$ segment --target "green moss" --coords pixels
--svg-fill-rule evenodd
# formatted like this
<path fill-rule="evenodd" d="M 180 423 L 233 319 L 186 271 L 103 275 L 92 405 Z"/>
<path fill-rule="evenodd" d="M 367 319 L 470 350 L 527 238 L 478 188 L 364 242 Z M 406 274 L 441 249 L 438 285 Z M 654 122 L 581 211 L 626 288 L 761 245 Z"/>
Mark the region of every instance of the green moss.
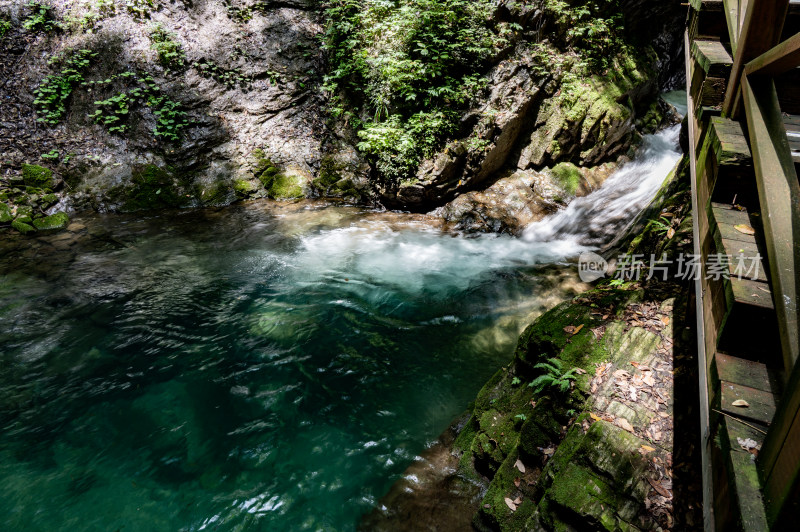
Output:
<path fill-rule="evenodd" d="M 0 203 L 0 223 L 6 223 L 12 221 L 13 218 L 10 207 L 4 203 Z"/>
<path fill-rule="evenodd" d="M 58 197 L 53 193 L 49 193 L 44 195 L 40 198 L 43 208 L 46 208 L 52 205 L 58 201 Z"/>
<path fill-rule="evenodd" d="M 207 188 L 201 189 L 198 194 L 204 205 L 223 205 L 229 203 L 230 194 L 233 189 L 230 183 L 223 182 L 219 182 Z"/>
<path fill-rule="evenodd" d="M 304 197 L 301 181 L 301 176 L 294 174 L 280 173 L 275 175 L 268 189 L 270 197 L 277 199 L 292 199 Z"/>
<path fill-rule="evenodd" d="M 563 162 L 554 166 L 551 172 L 557 183 L 568 195 L 573 196 L 575 195 L 579 188 L 583 177 L 579 169 L 574 164 L 567 162 Z"/>
<path fill-rule="evenodd" d="M 16 219 L 11 223 L 11 227 L 21 233 L 24 234 L 36 231 L 36 229 L 28 223 L 18 220 L 20 219 Z"/>
<path fill-rule="evenodd" d="M 233 189 L 237 197 L 241 198 L 245 198 L 249 197 L 257 191 L 258 187 L 253 182 L 248 180 L 241 179 L 234 182 Z"/>
<path fill-rule="evenodd" d="M 53 175 L 50 169 L 38 165 L 24 164 L 22 166 L 22 174 L 25 185 L 30 187 L 43 188 L 52 188 Z"/>
<path fill-rule="evenodd" d="M 33 220 L 33 225 L 39 230 L 57 230 L 64 229 L 69 223 L 69 218 L 67 214 L 62 212 L 60 212 L 45 217 Z"/>
<path fill-rule="evenodd" d="M 123 204 L 123 210 L 130 211 L 147 210 L 178 207 L 186 203 L 186 199 L 177 193 L 174 176 L 170 168 L 162 168 L 152 164 L 148 164 L 134 169 L 131 181 L 131 187 L 124 191 L 126 198 Z"/>
<path fill-rule="evenodd" d="M 256 161 L 254 172 L 255 177 L 260 181 L 265 188 L 270 188 L 275 176 L 279 173 L 280 169 L 278 167 L 272 160 L 268 158 L 263 150 L 259 148 L 253 151 L 252 155 Z"/>

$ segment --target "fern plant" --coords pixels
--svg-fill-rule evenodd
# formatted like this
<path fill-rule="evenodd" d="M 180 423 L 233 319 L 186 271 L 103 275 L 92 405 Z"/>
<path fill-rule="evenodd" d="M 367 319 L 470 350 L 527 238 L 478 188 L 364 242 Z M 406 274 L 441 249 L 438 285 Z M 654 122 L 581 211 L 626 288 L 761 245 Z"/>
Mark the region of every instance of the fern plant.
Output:
<path fill-rule="evenodd" d="M 544 370 L 545 373 L 533 380 L 528 386 L 534 388 L 534 393 L 538 394 L 547 389 L 554 389 L 560 393 L 566 393 L 570 388 L 571 384 L 576 378 L 577 368 L 573 368 L 565 371 L 562 362 L 556 358 L 551 358 L 544 362 L 539 363 L 534 366 L 535 369 Z"/>

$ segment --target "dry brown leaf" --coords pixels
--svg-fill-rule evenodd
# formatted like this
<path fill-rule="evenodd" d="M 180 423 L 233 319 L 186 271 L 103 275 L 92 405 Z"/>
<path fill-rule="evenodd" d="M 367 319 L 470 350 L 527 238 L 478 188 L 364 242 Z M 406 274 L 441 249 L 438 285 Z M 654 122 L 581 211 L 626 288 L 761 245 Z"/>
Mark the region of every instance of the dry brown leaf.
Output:
<path fill-rule="evenodd" d="M 630 423 L 624 418 L 621 418 L 621 417 L 614 420 L 614 424 L 626 431 L 633 433 L 634 429 Z"/>
<path fill-rule="evenodd" d="M 521 483 L 521 479 L 518 477 L 514 479 L 514 483 L 515 487 L 519 488 L 519 487 Z"/>
<path fill-rule="evenodd" d="M 515 512 L 517 508 L 516 504 L 509 498 L 507 496 L 504 500 L 506 504 L 510 509 L 513 512 Z"/>
<path fill-rule="evenodd" d="M 575 373 L 579 375 L 583 375 L 587 373 L 587 371 L 581 368 L 575 368 Z"/>
<path fill-rule="evenodd" d="M 670 228 L 667 233 L 667 238 L 670 239 L 674 237 L 675 236 L 675 232 L 674 228 Z"/>
<path fill-rule="evenodd" d="M 662 496 L 670 500 L 671 496 L 669 491 L 663 488 L 660 483 L 648 478 L 647 480 L 650 484 L 655 490 L 657 492 Z"/>
<path fill-rule="evenodd" d="M 660 319 L 665 326 L 669 324 L 670 320 L 670 318 L 666 316 L 665 316 Z"/>
<path fill-rule="evenodd" d="M 643 378 L 643 382 L 648 386 L 652 387 L 655 383 L 655 379 L 651 376 L 653 375 L 648 374 Z"/>
<path fill-rule="evenodd" d="M 521 504 L 522 500 L 522 498 L 518 496 L 513 502 L 517 505 Z"/>
<path fill-rule="evenodd" d="M 642 445 L 640 449 L 642 452 L 644 454 L 655 451 L 655 448 L 652 447 L 647 445 Z"/>
<path fill-rule="evenodd" d="M 732 402 L 732 406 L 745 408 L 750 406 L 748 402 L 742 399 L 737 400 Z"/>
<path fill-rule="evenodd" d="M 570 335 L 574 334 L 576 328 L 575 327 L 575 326 L 570 325 L 565 327 L 564 326 L 563 331 L 566 333 Z"/>
<path fill-rule="evenodd" d="M 579 333 L 580 331 L 584 326 L 584 324 L 581 324 L 575 328 L 573 333 L 571 334 L 575 335 Z"/>
<path fill-rule="evenodd" d="M 739 224 L 734 226 L 734 229 L 739 232 L 748 235 L 753 235 L 755 234 L 755 230 L 750 226 L 746 224 Z"/>
<path fill-rule="evenodd" d="M 517 459 L 515 463 L 515 467 L 522 473 L 525 473 L 526 470 L 524 464 L 520 461 L 522 460 Z"/>

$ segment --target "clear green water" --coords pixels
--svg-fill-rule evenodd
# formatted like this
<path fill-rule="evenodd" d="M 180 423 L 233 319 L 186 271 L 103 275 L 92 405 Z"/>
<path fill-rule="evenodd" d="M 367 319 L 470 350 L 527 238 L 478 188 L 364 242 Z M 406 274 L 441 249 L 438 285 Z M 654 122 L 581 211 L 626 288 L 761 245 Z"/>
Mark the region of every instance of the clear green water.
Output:
<path fill-rule="evenodd" d="M 518 332 L 538 313 L 580 289 L 569 267 L 552 265 L 574 250 L 504 238 L 467 238 L 443 234 L 420 218 L 298 203 L 294 206 L 248 205 L 213 211 L 172 213 L 149 218 L 115 217 L 85 219 L 69 233 L 33 239 L 2 236 L 0 257 L 0 529 L 27 531 L 80 530 L 353 530 L 406 467 L 467 405 L 487 379 L 511 357 Z"/>

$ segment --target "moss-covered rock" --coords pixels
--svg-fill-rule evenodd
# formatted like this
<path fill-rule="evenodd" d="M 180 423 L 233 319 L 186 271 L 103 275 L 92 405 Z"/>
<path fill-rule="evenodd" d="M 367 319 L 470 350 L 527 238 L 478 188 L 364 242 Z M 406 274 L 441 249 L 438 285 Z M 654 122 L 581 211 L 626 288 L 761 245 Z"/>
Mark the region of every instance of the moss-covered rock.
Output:
<path fill-rule="evenodd" d="M 24 164 L 22 166 L 22 177 L 26 186 L 44 189 L 51 188 L 53 184 L 53 175 L 50 169 L 38 165 Z"/>
<path fill-rule="evenodd" d="M 33 226 L 26 222 L 21 221 L 18 219 L 12 220 L 11 227 L 24 235 L 31 232 L 35 232 L 37 230 Z"/>
<path fill-rule="evenodd" d="M 557 183 L 565 192 L 568 196 L 574 196 L 577 192 L 580 186 L 583 176 L 577 166 L 569 162 L 563 162 L 556 165 L 552 168 L 551 173 Z"/>
<path fill-rule="evenodd" d="M 36 229 L 42 231 L 51 231 L 65 229 L 69 224 L 69 218 L 67 214 L 62 212 L 59 212 L 42 218 L 34 219 L 33 224 Z"/>
<path fill-rule="evenodd" d="M 0 223 L 6 223 L 12 221 L 13 217 L 10 207 L 5 203 L 0 202 Z"/>
<path fill-rule="evenodd" d="M 169 167 L 164 168 L 151 164 L 133 168 L 130 186 L 121 191 L 116 191 L 125 198 L 122 204 L 122 211 L 133 211 L 180 207 L 188 202 L 186 198 L 179 194 L 177 190 L 178 186 L 173 171 Z"/>

